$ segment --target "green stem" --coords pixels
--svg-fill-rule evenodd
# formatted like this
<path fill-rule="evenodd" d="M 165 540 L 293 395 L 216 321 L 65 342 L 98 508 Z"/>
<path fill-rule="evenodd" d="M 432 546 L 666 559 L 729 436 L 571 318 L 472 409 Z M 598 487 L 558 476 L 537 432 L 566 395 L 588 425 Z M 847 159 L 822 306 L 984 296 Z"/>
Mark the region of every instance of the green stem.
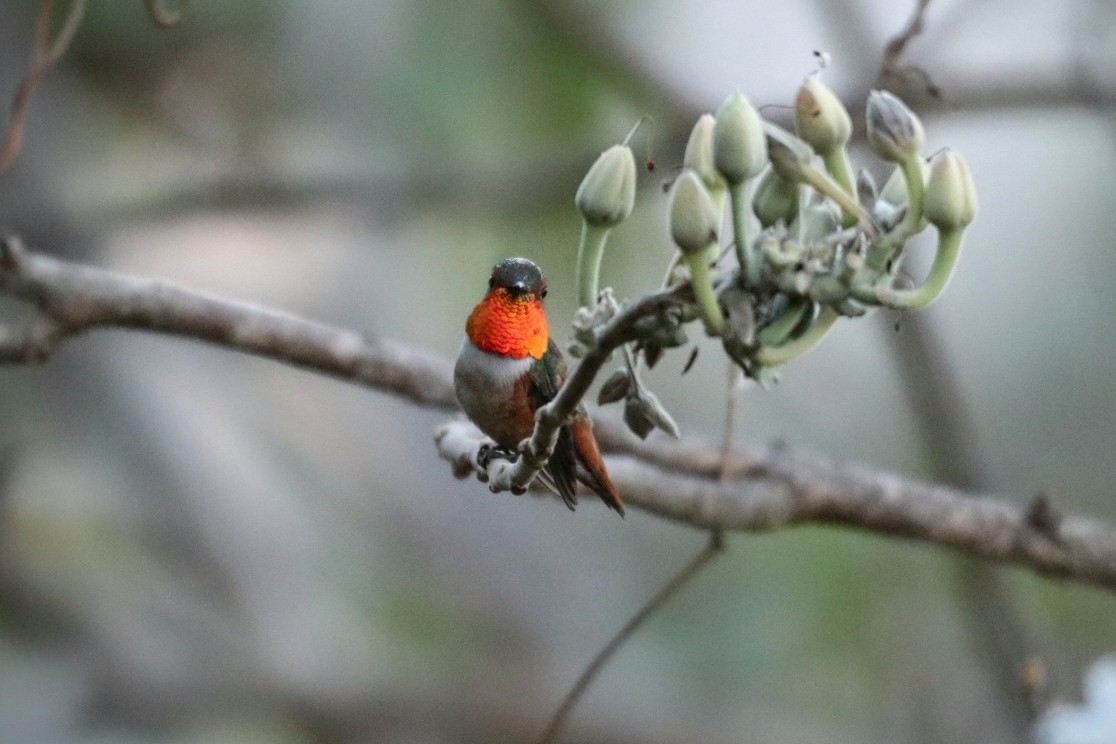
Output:
<path fill-rule="evenodd" d="M 747 226 L 748 222 L 746 192 L 747 180 L 734 183 L 730 183 L 728 187 L 732 212 L 733 238 L 739 263 L 744 277 L 748 286 L 756 286 L 760 278 L 760 263 L 753 247 L 750 243 Z"/>
<path fill-rule="evenodd" d="M 728 195 L 727 186 L 723 185 L 716 188 L 707 188 L 717 217 L 717 236 L 721 235 L 724 226 L 725 214 L 725 207 Z M 717 240 L 710 243 L 706 253 L 708 263 L 712 266 L 716 264 L 721 254 L 721 245 Z"/>
<path fill-rule="evenodd" d="M 591 225 L 583 221 L 583 229 L 581 235 L 578 254 L 576 282 L 579 306 L 589 308 L 596 307 L 598 299 L 599 270 L 604 248 L 610 231 L 609 227 Z"/>
<path fill-rule="evenodd" d="M 839 313 L 831 307 L 826 306 L 821 311 L 811 326 L 804 334 L 793 341 L 783 345 L 774 347 L 762 347 L 755 353 L 754 358 L 756 362 L 763 366 L 774 366 L 784 364 L 804 354 L 816 345 L 839 317 Z"/>
<path fill-rule="evenodd" d="M 873 222 L 871 216 L 852 194 L 844 190 L 842 186 L 827 173 L 814 167 L 808 167 L 803 170 L 804 182 L 837 203 L 846 215 L 867 226 L 871 226 Z"/>
<path fill-rule="evenodd" d="M 963 227 L 939 231 L 938 249 L 931 269 L 926 279 L 920 287 L 907 290 L 899 290 L 884 288 L 869 292 L 867 298 L 861 298 L 859 291 L 856 299 L 867 299 L 896 309 L 917 309 L 927 306 L 942 293 L 950 281 L 958 259 L 963 235 Z"/>
<path fill-rule="evenodd" d="M 718 217 L 717 231 L 719 235 L 724 222 L 725 204 L 727 193 L 727 186 L 709 187 L 707 184 L 707 190 L 714 208 L 714 212 Z"/>
<path fill-rule="evenodd" d="M 917 233 L 922 227 L 924 194 L 925 189 L 921 164 L 921 156 L 916 154 L 903 160 L 900 165 L 906 184 L 908 195 L 907 211 L 902 222 L 870 248 L 864 264 L 865 271 L 876 275 L 883 270 L 910 237 Z"/>
<path fill-rule="evenodd" d="M 851 195 L 856 196 L 855 183 L 853 179 L 851 163 L 846 148 L 842 146 L 834 148 L 822 156 L 823 161 L 827 170 L 836 182 L 847 192 Z M 843 228 L 854 227 L 857 223 L 857 216 L 847 211 L 843 211 Z"/>
<path fill-rule="evenodd" d="M 805 315 L 812 308 L 812 302 L 803 300 L 791 301 L 784 311 L 761 330 L 757 333 L 757 339 L 761 346 L 777 346 L 785 341 L 791 333 L 803 319 Z"/>
<path fill-rule="evenodd" d="M 794 222 L 796 229 L 795 235 L 796 239 L 800 245 L 804 243 L 805 225 L 806 221 L 805 214 L 811 198 L 810 188 L 804 181 L 797 184 L 798 192 L 797 207 Z"/>
<path fill-rule="evenodd" d="M 906 182 L 908 194 L 908 208 L 902 224 L 903 229 L 908 237 L 917 233 L 922 225 L 925 185 L 923 179 L 922 160 L 921 155 L 915 154 L 904 158 L 900 165 Z"/>
<path fill-rule="evenodd" d="M 685 256 L 689 263 L 692 277 L 692 284 L 697 304 L 702 314 L 707 331 L 712 336 L 722 336 L 725 326 L 723 314 L 716 296 L 714 292 L 705 250 Z"/>

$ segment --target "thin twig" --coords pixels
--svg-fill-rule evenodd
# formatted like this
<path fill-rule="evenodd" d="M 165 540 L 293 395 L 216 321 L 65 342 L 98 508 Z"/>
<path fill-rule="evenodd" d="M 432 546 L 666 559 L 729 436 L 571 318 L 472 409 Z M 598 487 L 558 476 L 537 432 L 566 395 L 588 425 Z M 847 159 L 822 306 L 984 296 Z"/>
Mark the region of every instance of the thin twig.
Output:
<path fill-rule="evenodd" d="M 914 77 L 922 82 L 926 91 L 936 98 L 941 93 L 926 71 L 916 66 L 903 64 L 902 60 L 907 47 L 912 40 L 923 32 L 925 15 L 932 0 L 916 0 L 915 8 L 910 19 L 904 29 L 889 40 L 885 47 L 883 58 L 877 79 L 873 87 L 879 89 L 896 90 Z"/>
<path fill-rule="evenodd" d="M 904 29 L 890 39 L 885 47 L 882 66 L 884 74 L 897 66 L 907 46 L 914 38 L 922 33 L 924 28 L 924 18 L 931 0 L 916 0 L 915 8 L 910 19 Z"/>
<path fill-rule="evenodd" d="M 0 174 L 6 170 L 20 153 L 27 113 L 37 87 L 50 69 L 63 55 L 73 41 L 85 11 L 86 0 L 74 0 L 59 32 L 52 43 L 50 36 L 50 30 L 53 18 L 53 0 L 43 0 L 37 25 L 28 72 L 13 99 L 11 118 L 8 129 L 0 146 Z"/>
<path fill-rule="evenodd" d="M 557 739 L 567 719 L 599 672 L 619 649 L 645 621 L 663 606 L 671 597 L 691 580 L 711 559 L 723 550 L 722 532 L 714 531 L 705 547 L 674 576 L 643 606 L 627 622 L 609 641 L 593 659 L 583 672 L 565 697 L 553 716 L 544 732 L 538 740 L 538 744 L 553 744 Z"/>

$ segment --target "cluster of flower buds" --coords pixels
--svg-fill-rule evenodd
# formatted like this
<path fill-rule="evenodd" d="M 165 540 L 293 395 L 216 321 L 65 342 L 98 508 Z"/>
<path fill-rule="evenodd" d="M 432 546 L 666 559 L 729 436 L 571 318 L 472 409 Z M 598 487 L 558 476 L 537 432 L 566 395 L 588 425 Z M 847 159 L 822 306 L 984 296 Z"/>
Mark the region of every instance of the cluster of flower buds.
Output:
<path fill-rule="evenodd" d="M 730 95 L 714 114 L 702 114 L 692 130 L 680 173 L 669 194 L 669 234 L 678 250 L 667 274 L 667 286 L 690 284 L 692 304 L 682 320 L 701 317 L 707 334 L 721 339 L 727 352 L 751 378 L 766 380 L 775 368 L 810 350 L 839 317 L 859 317 L 874 307 L 919 308 L 931 303 L 945 288 L 957 262 L 963 232 L 976 215 L 976 193 L 965 161 L 952 150 L 942 150 L 927 162 L 923 124 L 905 104 L 887 91 L 871 92 L 865 118 L 869 146 L 877 156 L 895 167 L 881 189 L 865 169 L 854 175 L 847 148 L 853 129 L 848 111 L 815 72 L 800 85 L 794 103 L 795 133 L 766 122 L 739 91 Z M 631 213 L 635 178 L 634 158 L 625 144 L 604 151 L 579 188 L 576 202 L 584 220 L 579 277 L 579 299 L 587 319 L 597 305 L 597 266 L 608 231 Z M 929 274 L 915 286 L 898 272 L 906 242 L 932 224 L 937 231 L 937 250 Z M 648 363 L 658 358 L 664 344 L 686 337 L 674 325 L 640 345 Z M 731 222 L 731 233 L 720 235 L 724 223 Z"/>
<path fill-rule="evenodd" d="M 734 92 L 715 112 L 698 118 L 685 149 L 682 173 L 675 178 L 668 200 L 668 232 L 677 249 L 663 285 L 686 290 L 683 311 L 649 319 L 636 351 L 652 367 L 665 349 L 686 344 L 683 323 L 700 317 L 707 335 L 721 339 L 725 351 L 751 378 L 766 381 L 782 365 L 812 349 L 839 317 L 861 317 L 872 308 L 922 309 L 943 292 L 958 261 L 962 235 L 976 214 L 976 195 L 969 169 L 959 155 L 945 148 L 926 162 L 923 124 L 901 100 L 881 89 L 869 94 L 866 115 L 868 146 L 894 169 L 880 189 L 866 170 L 854 174 L 847 150 L 854 123 L 836 95 L 814 73 L 800 85 L 795 100 L 795 134 L 763 120 L 745 96 Z M 631 214 L 635 195 L 635 160 L 627 144 L 612 146 L 598 158 L 578 190 L 576 202 L 584 222 L 578 266 L 579 315 L 575 323 L 575 355 L 593 341 L 595 329 L 620 309 L 608 290 L 598 294 L 598 266 L 609 231 Z M 626 369 L 617 370 L 603 390 L 602 403 L 625 399 L 625 417 L 641 437 L 654 425 L 675 435 L 670 418 L 637 378 L 632 355 L 625 349 Z M 906 242 L 933 224 L 938 245 L 929 274 L 914 286 L 898 270 Z M 724 223 L 732 223 L 731 234 L 720 234 Z"/>

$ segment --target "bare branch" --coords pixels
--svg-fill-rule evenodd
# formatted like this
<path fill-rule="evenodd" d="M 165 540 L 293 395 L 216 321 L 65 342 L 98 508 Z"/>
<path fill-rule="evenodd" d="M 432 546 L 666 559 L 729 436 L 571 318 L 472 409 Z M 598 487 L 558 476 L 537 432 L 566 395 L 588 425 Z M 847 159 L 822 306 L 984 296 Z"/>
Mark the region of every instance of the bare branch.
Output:
<path fill-rule="evenodd" d="M 609 463 L 618 487 L 640 482 L 639 495 L 625 498 L 634 505 L 701 526 L 750 531 L 762 531 L 803 523 L 831 523 L 937 544 L 993 561 L 1024 566 L 1043 574 L 1116 589 L 1116 532 L 1111 527 L 1079 518 L 1064 518 L 1054 539 L 1029 524 L 1025 509 L 1004 499 L 969 495 L 955 489 L 916 481 L 849 463 L 839 464 L 777 450 L 754 457 L 753 475 L 726 485 L 656 469 L 649 472 L 647 464 L 628 458 Z"/>
<path fill-rule="evenodd" d="M 924 30 L 924 18 L 931 0 L 916 0 L 915 8 L 907 25 L 903 30 L 890 39 L 886 45 L 879 74 L 873 87 L 878 89 L 897 90 L 906 82 L 917 79 L 932 96 L 938 97 L 941 93 L 924 69 L 918 67 L 902 64 L 903 55 L 909 43 Z"/>
<path fill-rule="evenodd" d="M 456 408 L 448 362 L 389 339 L 371 340 L 355 332 L 334 328 L 286 313 L 183 289 L 167 282 L 132 277 L 59 260 L 24 250 L 16 238 L 7 238 L 0 247 L 0 291 L 38 305 L 41 315 L 27 330 L 7 330 L 0 335 L 0 363 L 43 361 L 67 338 L 95 327 L 111 326 L 147 330 L 193 338 L 328 374 L 365 386 L 396 393 L 422 406 Z"/>
<path fill-rule="evenodd" d="M 704 529 L 766 531 L 801 524 L 837 524 L 870 532 L 934 544 L 985 559 L 1027 568 L 1045 575 L 1116 590 L 1116 530 L 1097 522 L 1069 516 L 1035 518 L 1035 511 L 1002 498 L 982 497 L 850 463 L 835 463 L 782 450 L 736 452 L 724 459 L 719 447 L 635 439 L 607 420 L 597 423 L 598 438 L 609 453 L 610 473 L 631 506 Z M 418 405 L 455 409 L 450 363 L 392 340 L 376 340 L 274 310 L 194 292 L 165 282 L 133 277 L 62 261 L 24 250 L 14 238 L 0 244 L 0 292 L 36 304 L 40 316 L 24 329 L 0 328 L 0 362 L 25 363 L 45 359 L 66 339 L 96 327 L 120 327 L 174 334 L 265 357 L 405 397 Z M 439 428 L 438 451 L 463 476 L 475 469 L 475 453 L 484 436 L 466 421 L 454 421 Z M 578 400 L 588 382 L 573 372 L 569 396 Z M 626 337 L 621 329 L 614 329 L 618 341 Z"/>
<path fill-rule="evenodd" d="M 616 447 L 615 433 L 602 424 L 597 427 L 610 451 L 627 450 L 628 455 L 609 458 L 609 473 L 631 506 L 701 528 L 761 532 L 807 523 L 838 524 L 890 536 L 918 540 L 998 562 L 1027 567 L 1039 573 L 1116 590 L 1116 530 L 1091 520 L 1064 517 L 1054 537 L 1032 525 L 1026 509 L 1001 498 L 973 496 L 952 488 L 930 484 L 849 463 L 840 464 L 778 450 L 737 454 L 726 468 L 734 480 L 718 482 L 722 456 L 715 448 L 639 443 Z M 483 437 L 468 421 L 453 421 L 439 428 L 436 439 L 441 457 L 459 465 L 465 464 Z"/>

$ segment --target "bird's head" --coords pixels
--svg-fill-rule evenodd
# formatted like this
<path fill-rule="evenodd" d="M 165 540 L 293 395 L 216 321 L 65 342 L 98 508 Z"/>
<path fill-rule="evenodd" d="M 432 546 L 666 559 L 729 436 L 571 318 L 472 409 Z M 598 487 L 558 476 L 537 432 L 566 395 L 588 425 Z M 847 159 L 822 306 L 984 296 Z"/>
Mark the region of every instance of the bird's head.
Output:
<path fill-rule="evenodd" d="M 485 296 L 469 316 L 466 328 L 470 341 L 483 350 L 515 358 L 532 357 L 538 359 L 546 352 L 549 336 L 543 301 L 547 293 L 547 283 L 538 266 L 527 258 L 507 258 L 496 264 L 490 276 Z"/>

